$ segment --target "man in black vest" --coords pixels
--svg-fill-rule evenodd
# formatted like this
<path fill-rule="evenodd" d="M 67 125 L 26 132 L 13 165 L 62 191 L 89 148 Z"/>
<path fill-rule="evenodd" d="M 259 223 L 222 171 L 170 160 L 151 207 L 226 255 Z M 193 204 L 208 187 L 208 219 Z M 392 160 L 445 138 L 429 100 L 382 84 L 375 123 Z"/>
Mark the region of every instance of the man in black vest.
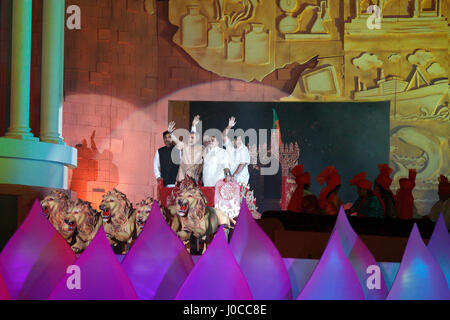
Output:
<path fill-rule="evenodd" d="M 157 151 L 154 157 L 154 173 L 158 183 L 163 185 L 166 187 L 173 187 L 175 186 L 177 174 L 179 169 L 180 157 L 180 153 L 177 149 L 173 152 L 174 158 L 172 160 L 172 151 L 175 146 L 172 140 L 171 135 L 168 131 L 163 132 L 163 137 L 165 146 L 157 150 Z"/>

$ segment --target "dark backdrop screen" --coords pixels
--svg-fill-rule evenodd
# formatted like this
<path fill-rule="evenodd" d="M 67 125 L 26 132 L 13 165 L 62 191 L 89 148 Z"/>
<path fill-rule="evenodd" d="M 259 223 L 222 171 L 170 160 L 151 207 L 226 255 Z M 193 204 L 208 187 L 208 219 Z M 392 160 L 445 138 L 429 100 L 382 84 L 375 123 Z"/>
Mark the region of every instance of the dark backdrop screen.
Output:
<path fill-rule="evenodd" d="M 366 170 L 368 179 L 373 181 L 378 174 L 377 164 L 389 162 L 389 102 L 332 102 L 216 102 L 194 101 L 190 104 L 190 120 L 197 114 L 201 115 L 203 133 L 210 128 L 216 128 L 222 130 L 226 127 L 229 117 L 235 116 L 237 121 L 235 128 L 248 129 L 273 129 L 273 113 L 271 109 L 275 109 L 278 115 L 283 143 L 298 142 L 300 149 L 299 163 L 304 165 L 306 171 L 310 172 L 311 178 L 311 190 L 314 194 L 319 195 L 321 187 L 316 180 L 317 175 L 328 165 L 335 165 L 341 177 L 341 189 L 339 193 L 340 197 L 344 202 L 356 200 L 356 188 L 349 185 L 349 181 L 355 174 Z M 281 197 L 281 166 L 277 175 L 260 177 L 257 170 L 250 170 L 251 176 L 250 183 L 257 196 L 257 204 L 262 212 L 268 210 L 279 210 L 278 202 Z"/>

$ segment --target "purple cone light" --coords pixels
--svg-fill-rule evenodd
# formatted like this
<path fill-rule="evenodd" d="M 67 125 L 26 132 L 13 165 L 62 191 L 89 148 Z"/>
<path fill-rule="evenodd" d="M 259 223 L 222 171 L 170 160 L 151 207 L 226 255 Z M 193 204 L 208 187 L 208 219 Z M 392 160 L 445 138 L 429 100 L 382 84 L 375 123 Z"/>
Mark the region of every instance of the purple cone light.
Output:
<path fill-rule="evenodd" d="M 180 239 L 171 229 L 163 217 L 157 202 L 154 202 L 150 214 L 142 231 L 123 261 L 122 265 L 126 273 L 133 284 L 139 299 L 145 300 L 158 299 L 168 300 L 173 299 L 186 278 L 189 274 L 194 266 L 191 256 L 189 255 Z"/>
<path fill-rule="evenodd" d="M 415 223 L 409 238 L 398 272 L 387 298 L 389 300 L 437 300 L 450 299 L 450 292 L 444 275 L 438 263 L 424 244 L 420 235 L 416 224 Z"/>
<path fill-rule="evenodd" d="M 446 278 L 449 289 L 450 287 L 450 235 L 447 229 L 444 218 L 442 213 L 441 213 L 436 223 L 431 237 L 427 247 L 433 256 L 439 264 Z"/>
<path fill-rule="evenodd" d="M 284 263 L 278 251 L 270 239 L 257 224 L 251 214 L 245 201 L 242 201 L 240 212 L 230 243 L 230 247 L 241 269 L 244 274 L 253 296 L 257 300 L 277 300 L 292 299 L 291 286 L 289 276 Z"/>
<path fill-rule="evenodd" d="M 365 300 L 364 292 L 357 275 L 346 255 L 343 250 L 340 242 L 338 232 L 334 231 L 331 236 L 324 252 L 311 277 L 297 298 L 297 300 Z"/>
<path fill-rule="evenodd" d="M 50 300 L 133 300 L 137 299 L 136 293 L 131 283 L 122 267 L 115 256 L 106 237 L 103 227 L 101 227 L 90 244 L 74 264 L 76 271 L 71 270 L 62 278 L 49 297 Z"/>
<path fill-rule="evenodd" d="M 8 290 L 2 276 L 1 277 L 1 273 L 0 276 L 0 300 L 10 300 L 11 298 L 9 294 Z"/>
<path fill-rule="evenodd" d="M 50 294 L 60 279 L 65 273 L 67 266 L 72 264 L 76 259 L 75 255 L 68 244 L 46 218 L 43 212 L 39 201 L 36 199 L 26 219 L 11 238 L 6 245 L 0 254 L 0 272 L 8 289 L 11 299 L 47 299 Z"/>
<path fill-rule="evenodd" d="M 387 294 L 387 288 L 385 280 L 382 273 L 380 272 L 379 288 L 370 289 L 366 284 L 369 275 L 367 271 L 370 266 L 377 266 L 376 260 L 363 242 L 354 231 L 349 222 L 342 206 L 341 205 L 334 229 L 338 234 L 341 244 L 343 250 L 353 267 L 357 275 L 367 300 L 384 300 Z"/>
<path fill-rule="evenodd" d="M 175 299 L 180 300 L 250 300 L 253 298 L 251 292 L 244 275 L 240 269 L 228 245 L 224 231 L 221 226 L 215 235 L 214 239 L 204 254 L 196 264 L 177 294 Z"/>

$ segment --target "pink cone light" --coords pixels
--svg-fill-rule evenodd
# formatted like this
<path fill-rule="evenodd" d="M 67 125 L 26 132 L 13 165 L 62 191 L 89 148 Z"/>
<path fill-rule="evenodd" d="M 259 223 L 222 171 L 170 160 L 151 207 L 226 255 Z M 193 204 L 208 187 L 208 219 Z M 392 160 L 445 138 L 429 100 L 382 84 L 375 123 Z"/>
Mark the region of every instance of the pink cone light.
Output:
<path fill-rule="evenodd" d="M 163 217 L 157 202 L 154 202 L 152 207 L 151 212 L 141 233 L 136 240 L 122 263 L 123 268 L 136 289 L 139 299 L 151 300 L 152 299 L 161 299 L 166 300 L 173 299 L 186 278 L 189 274 L 194 266 L 194 264 L 191 257 L 178 237 L 171 229 Z"/>
<path fill-rule="evenodd" d="M 252 292 L 254 299 L 261 300 L 291 300 L 292 298 L 290 279 L 284 263 L 278 251 L 270 239 L 257 224 L 251 214 L 244 200 L 241 206 L 240 212 L 230 243 L 230 247 L 241 269 L 244 274 Z"/>
<path fill-rule="evenodd" d="M 100 227 L 87 249 L 83 252 L 74 264 L 79 271 L 80 286 L 75 288 L 70 285 L 76 284 L 76 273 L 72 272 L 64 275 L 49 297 L 50 300 L 133 300 L 137 299 L 137 295 L 131 283 L 122 267 L 115 256 L 106 237 L 103 227 Z"/>
<path fill-rule="evenodd" d="M 449 289 L 450 287 L 450 235 L 447 229 L 444 218 L 442 213 L 441 213 L 436 223 L 431 237 L 427 247 L 433 256 L 439 264 L 446 278 Z"/>
<path fill-rule="evenodd" d="M 377 262 L 362 240 L 357 235 L 354 231 L 349 222 L 342 206 L 341 205 L 334 229 L 338 234 L 341 244 L 343 250 L 353 267 L 357 275 L 367 300 L 384 300 L 387 294 L 387 288 L 385 280 L 382 273 L 380 271 L 380 288 L 370 289 L 366 284 L 369 275 L 367 271 L 370 266 L 377 266 Z"/>
<path fill-rule="evenodd" d="M 415 223 L 409 238 L 398 272 L 387 298 L 389 300 L 435 300 L 450 299 L 450 294 L 445 277 L 438 263 L 424 244 L 420 235 L 416 224 Z"/>
<path fill-rule="evenodd" d="M 358 277 L 346 255 L 342 248 L 339 238 L 338 232 L 334 231 L 331 236 L 324 252 L 311 277 L 297 298 L 297 300 L 365 300 L 364 292 L 360 284 Z"/>
<path fill-rule="evenodd" d="M 42 211 L 39 201 L 36 199 L 26 219 L 8 242 L 0 254 L 0 272 L 7 287 L 10 295 L 12 299 L 34 299 L 36 300 L 47 299 L 53 289 L 65 273 L 67 266 L 71 265 L 76 259 L 75 255 L 66 241 L 49 222 Z"/>
<path fill-rule="evenodd" d="M 253 298 L 251 292 L 244 275 L 240 269 L 228 245 L 224 231 L 221 226 L 215 235 L 214 239 L 204 254 L 196 264 L 177 294 L 175 299 L 180 300 L 250 300 Z"/>

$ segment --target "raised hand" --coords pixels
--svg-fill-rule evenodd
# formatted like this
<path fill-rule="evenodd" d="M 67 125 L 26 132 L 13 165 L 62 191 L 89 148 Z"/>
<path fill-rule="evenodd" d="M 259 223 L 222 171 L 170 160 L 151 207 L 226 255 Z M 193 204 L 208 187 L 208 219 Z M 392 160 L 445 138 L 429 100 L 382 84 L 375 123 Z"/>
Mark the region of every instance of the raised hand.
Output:
<path fill-rule="evenodd" d="M 231 117 L 230 119 L 229 117 L 228 127 L 230 128 L 234 127 L 236 123 L 235 118 L 236 117 Z"/>
<path fill-rule="evenodd" d="M 200 121 L 200 115 L 196 115 L 193 120 L 192 123 L 193 126 L 196 126 Z"/>
<path fill-rule="evenodd" d="M 175 122 L 173 121 L 171 121 L 168 126 L 168 130 L 171 134 L 175 129 Z"/>

